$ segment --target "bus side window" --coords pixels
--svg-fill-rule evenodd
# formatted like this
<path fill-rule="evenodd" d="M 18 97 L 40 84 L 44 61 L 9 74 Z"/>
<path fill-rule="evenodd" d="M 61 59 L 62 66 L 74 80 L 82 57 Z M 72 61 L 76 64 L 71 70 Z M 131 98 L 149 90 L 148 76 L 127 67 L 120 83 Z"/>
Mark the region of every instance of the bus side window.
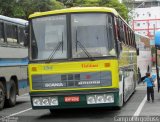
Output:
<path fill-rule="evenodd" d="M 17 32 L 17 26 L 9 24 L 10 23 L 6 23 L 6 33 L 7 39 L 7 43 L 13 45 L 18 45 Z"/>
<path fill-rule="evenodd" d="M 123 27 L 123 23 L 121 19 L 119 17 L 117 24 L 118 22 L 118 37 L 120 42 L 122 42 L 124 40 L 124 36 L 123 38 L 124 34 L 123 35 L 124 32 Z"/>
<path fill-rule="evenodd" d="M 4 33 L 3 32 L 4 28 L 3 24 L 4 25 L 1 21 L 0 24 L 0 43 L 4 43 Z"/>
<path fill-rule="evenodd" d="M 121 19 L 117 19 L 117 27 L 118 35 L 118 39 L 121 40 L 120 37 L 120 21 L 119 20 Z"/>
<path fill-rule="evenodd" d="M 124 44 L 126 40 L 126 39 L 125 35 L 126 37 L 125 32 L 125 23 L 123 21 L 122 23 L 123 29 L 122 27 L 123 31 L 123 35 L 122 33 L 123 38 L 122 42 L 123 41 Z"/>
<path fill-rule="evenodd" d="M 132 47 L 134 47 L 134 43 L 135 41 L 134 36 L 134 32 L 132 32 Z"/>
<path fill-rule="evenodd" d="M 25 28 L 23 27 L 18 27 L 18 41 L 21 46 L 24 46 L 24 42 L 26 38 L 25 35 Z"/>
<path fill-rule="evenodd" d="M 129 29 L 130 28 L 126 27 L 126 32 L 127 38 L 126 43 L 129 47 L 129 40 L 130 42 L 129 33 Z"/>
<path fill-rule="evenodd" d="M 120 41 L 123 42 L 124 42 L 125 39 L 124 34 L 124 29 L 123 22 L 124 21 L 120 20 Z"/>
<path fill-rule="evenodd" d="M 125 42 L 126 46 L 128 43 L 128 33 L 127 30 L 128 32 L 127 27 L 124 23 L 125 36 Z"/>

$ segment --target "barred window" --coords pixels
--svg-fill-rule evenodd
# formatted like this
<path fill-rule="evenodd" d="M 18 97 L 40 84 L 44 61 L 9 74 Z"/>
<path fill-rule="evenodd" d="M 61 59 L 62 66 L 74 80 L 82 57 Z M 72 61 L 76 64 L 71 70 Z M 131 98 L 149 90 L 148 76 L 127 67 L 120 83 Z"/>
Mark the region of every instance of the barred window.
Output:
<path fill-rule="evenodd" d="M 17 38 L 17 27 L 14 25 L 6 24 L 6 28 L 7 42 L 10 44 L 17 44 L 18 43 Z"/>
<path fill-rule="evenodd" d="M 4 34 L 3 29 L 4 31 L 3 25 L 2 21 L 1 23 L 0 21 L 0 43 L 3 43 L 4 41 Z"/>
<path fill-rule="evenodd" d="M 19 39 L 19 43 L 22 45 L 24 45 L 25 37 L 25 28 L 23 27 L 19 27 L 18 35 Z"/>

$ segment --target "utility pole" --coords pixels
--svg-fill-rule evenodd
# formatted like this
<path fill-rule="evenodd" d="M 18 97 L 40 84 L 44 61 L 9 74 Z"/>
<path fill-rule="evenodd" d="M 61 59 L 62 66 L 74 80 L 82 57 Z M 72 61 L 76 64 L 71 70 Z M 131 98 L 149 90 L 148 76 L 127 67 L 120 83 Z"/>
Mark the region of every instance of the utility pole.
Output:
<path fill-rule="evenodd" d="M 158 91 L 159 93 L 160 88 L 159 87 L 160 83 L 159 85 L 159 73 L 158 60 L 158 55 L 157 50 L 158 52 L 159 48 L 155 46 L 156 51 L 155 52 L 155 56 L 156 60 L 155 58 L 156 63 L 156 67 L 157 79 Z M 155 39 L 155 24 L 153 25 L 154 27 L 154 41 Z"/>

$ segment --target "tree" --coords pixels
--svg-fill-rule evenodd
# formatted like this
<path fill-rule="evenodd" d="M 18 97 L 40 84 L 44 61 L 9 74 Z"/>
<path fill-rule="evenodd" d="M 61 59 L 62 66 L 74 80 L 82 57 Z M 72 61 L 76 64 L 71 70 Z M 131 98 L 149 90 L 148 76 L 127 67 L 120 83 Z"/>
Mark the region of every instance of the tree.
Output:
<path fill-rule="evenodd" d="M 0 14 L 2 15 L 9 16 L 13 16 L 13 12 L 15 11 L 13 11 L 16 1 L 14 0 L 1 0 L 0 3 Z"/>
<path fill-rule="evenodd" d="M 128 20 L 128 11 L 125 5 L 125 4 L 119 2 L 119 0 L 57 0 L 64 3 L 67 7 L 78 6 L 86 6 L 84 7 L 89 6 L 99 6 L 110 7 L 115 8 L 124 19 Z"/>
<path fill-rule="evenodd" d="M 121 15 L 123 19 L 128 20 L 128 11 L 126 7 L 123 3 L 121 3 L 117 0 L 110 0 L 106 2 L 105 6 L 107 7 L 111 7 L 115 9 L 116 9 L 117 12 Z"/>
<path fill-rule="evenodd" d="M 12 17 L 24 18 L 27 19 L 29 15 L 35 12 L 39 12 L 48 11 L 56 9 L 64 8 L 64 5 L 62 3 L 55 0 L 1 0 L 0 3 L 1 7 L 0 5 L 0 14 L 3 15 L 7 16 Z"/>
<path fill-rule="evenodd" d="M 14 17 L 24 18 L 27 19 L 29 15 L 35 12 L 40 12 L 47 11 L 64 8 L 64 7 L 81 6 L 102 6 L 115 8 L 123 18 L 127 20 L 128 18 L 128 11 L 126 7 L 123 3 L 121 3 L 117 0 L 1 0 L 0 3 L 0 14 L 7 16 Z"/>
<path fill-rule="evenodd" d="M 35 12 L 40 12 L 49 11 L 51 10 L 63 8 L 64 6 L 62 3 L 58 2 L 55 0 L 21 0 L 21 3 L 23 7 L 23 9 L 25 13 L 26 17 L 27 17 L 31 14 L 33 14 Z"/>

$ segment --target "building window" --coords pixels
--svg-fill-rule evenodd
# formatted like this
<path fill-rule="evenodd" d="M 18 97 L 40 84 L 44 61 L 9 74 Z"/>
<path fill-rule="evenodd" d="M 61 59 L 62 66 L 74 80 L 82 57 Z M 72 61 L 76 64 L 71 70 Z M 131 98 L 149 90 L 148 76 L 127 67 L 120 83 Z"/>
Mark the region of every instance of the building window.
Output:
<path fill-rule="evenodd" d="M 140 25 L 140 23 L 137 23 L 138 28 Z"/>
<path fill-rule="evenodd" d="M 151 14 L 149 12 L 148 16 L 151 17 Z"/>
<path fill-rule="evenodd" d="M 137 17 L 139 17 L 139 14 L 137 14 Z"/>

